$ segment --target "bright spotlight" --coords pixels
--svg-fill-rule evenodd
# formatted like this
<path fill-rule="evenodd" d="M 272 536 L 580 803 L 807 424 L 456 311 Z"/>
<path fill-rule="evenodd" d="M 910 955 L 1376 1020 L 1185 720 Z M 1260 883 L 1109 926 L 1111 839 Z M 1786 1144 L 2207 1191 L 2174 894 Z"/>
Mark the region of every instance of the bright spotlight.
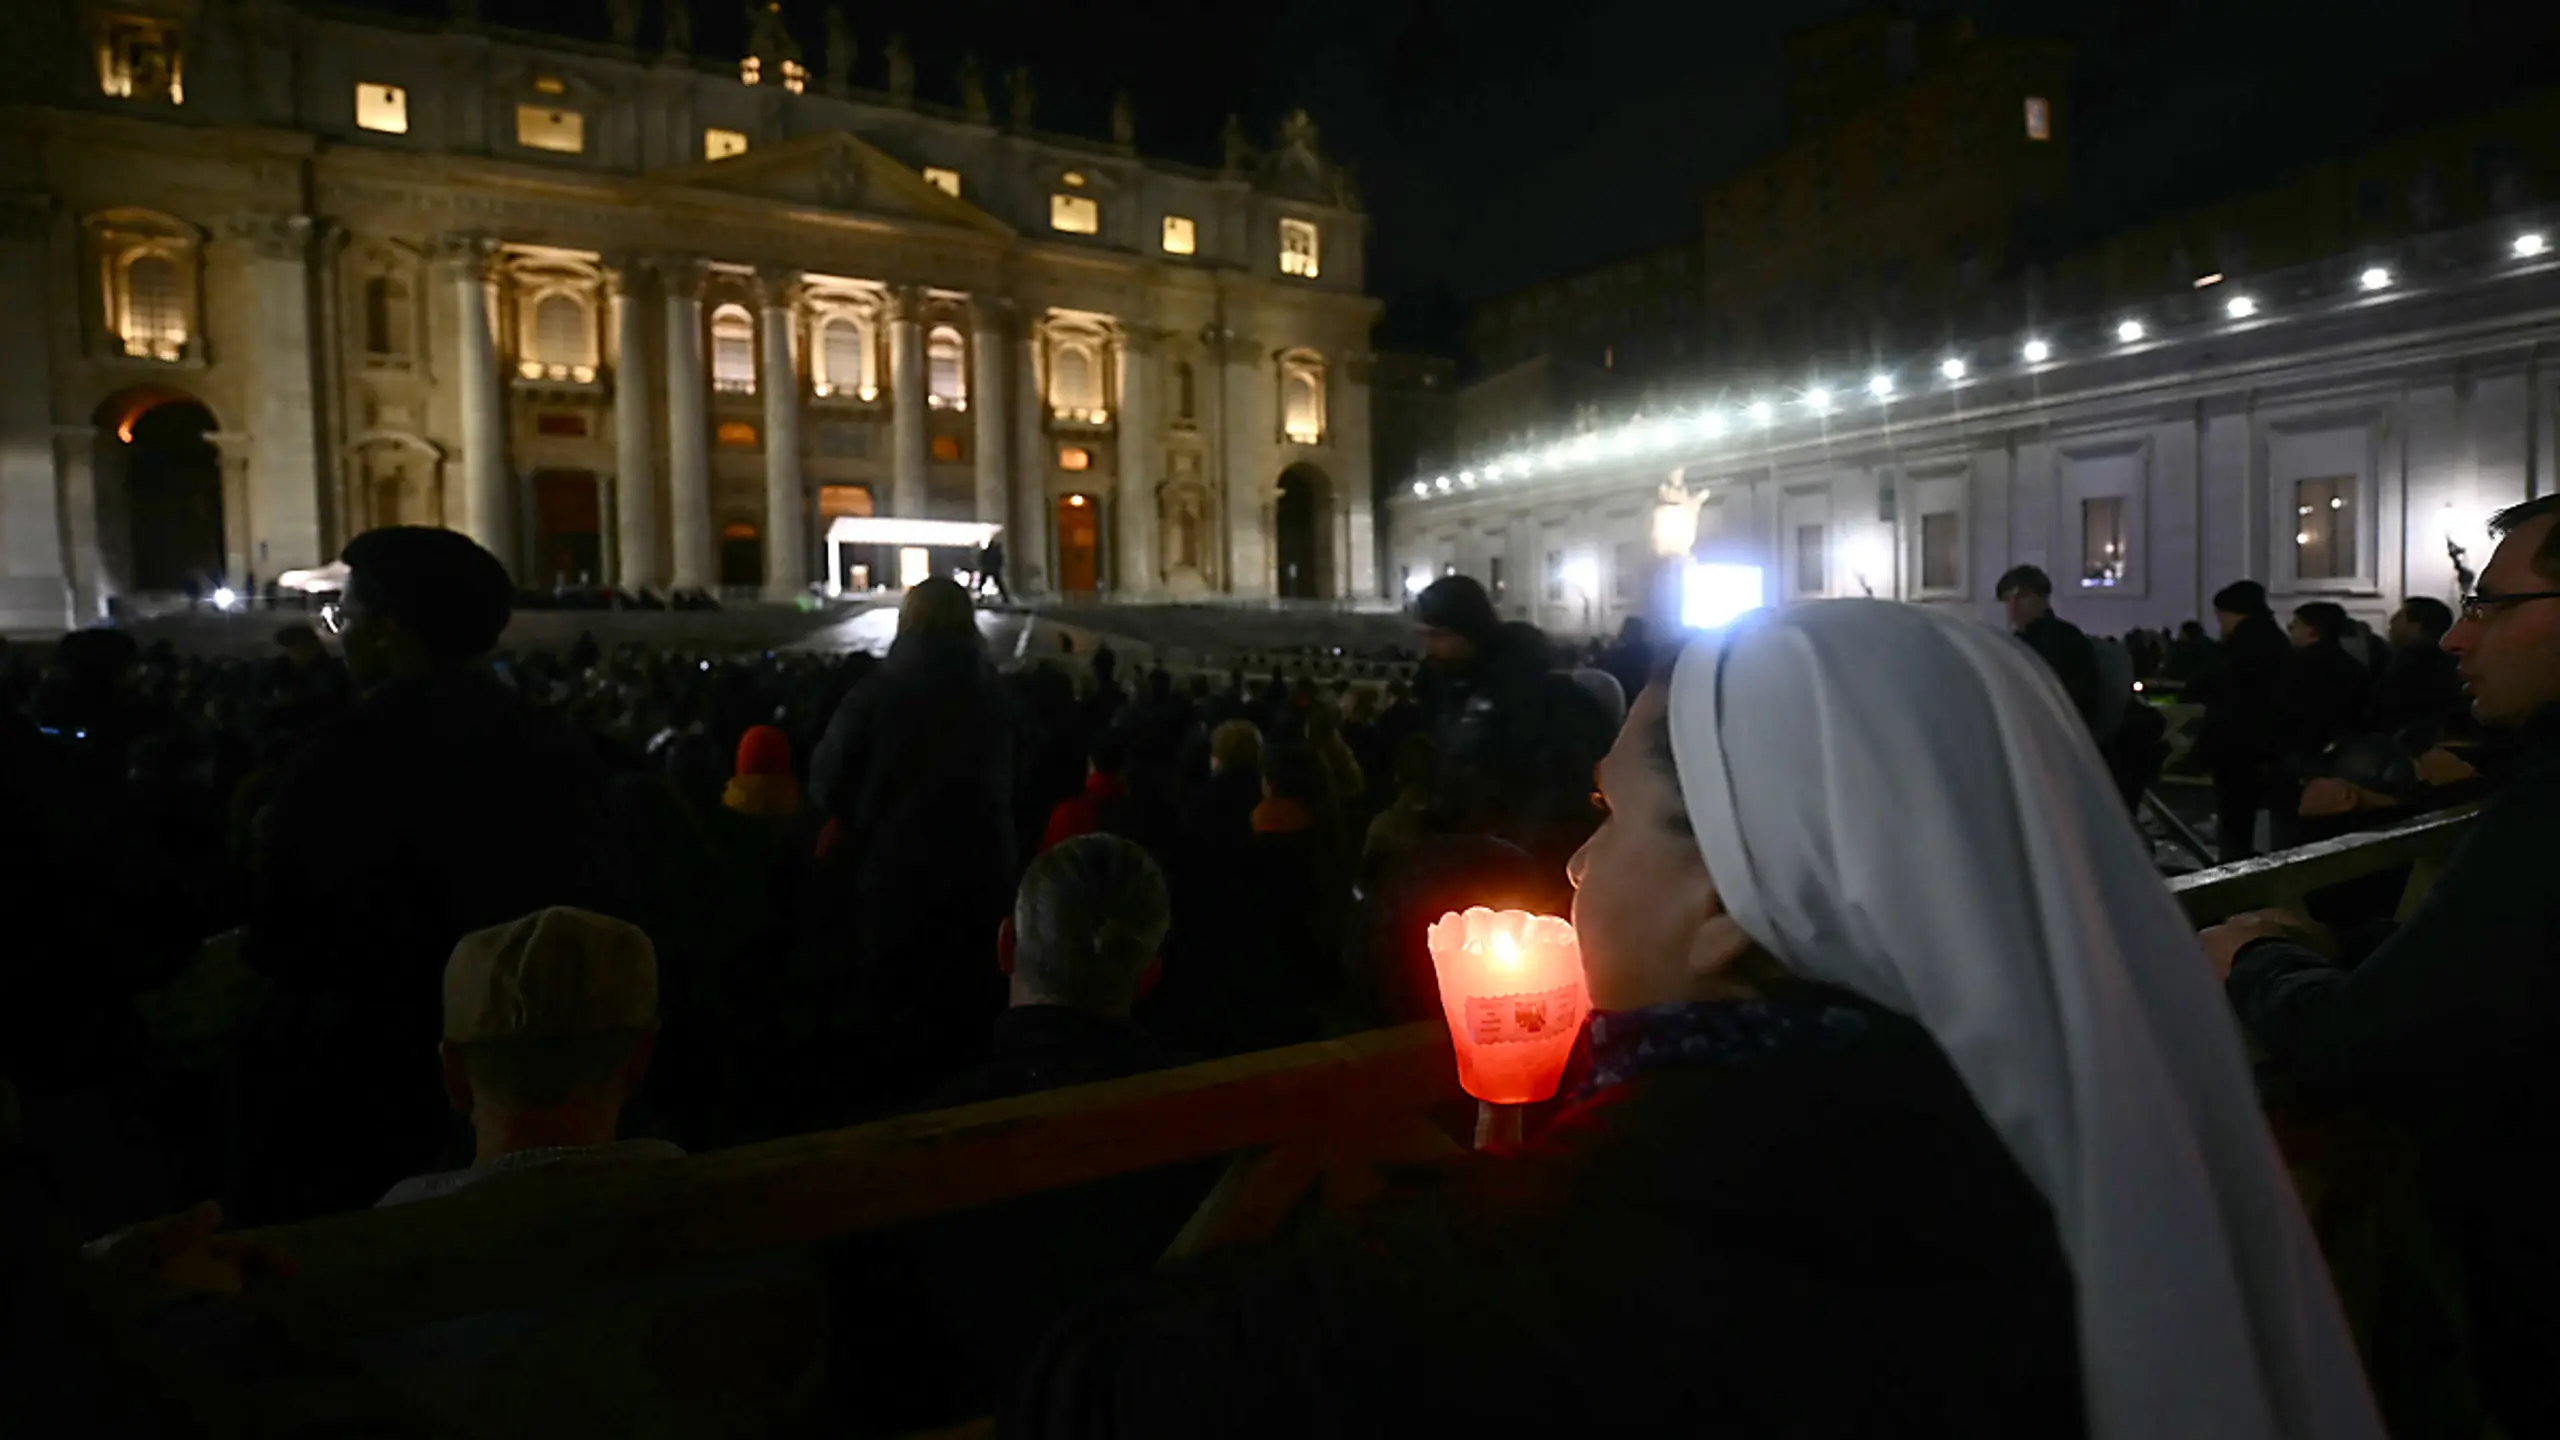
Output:
<path fill-rule="evenodd" d="M 2361 288 L 2367 291 L 2376 291 L 2389 287 L 2394 277 L 2386 267 L 2374 266 L 2364 270 L 2360 277 Z"/>
<path fill-rule="evenodd" d="M 228 610 L 236 606 L 239 598 L 236 592 L 228 586 L 215 588 L 212 594 L 212 602 L 217 609 Z"/>
<path fill-rule="evenodd" d="M 2044 362 L 2050 357 L 2051 349 L 2048 343 L 2040 339 L 2031 339 L 2024 344 L 2021 351 L 2022 357 L 2028 364 L 2039 364 Z"/>
<path fill-rule="evenodd" d="M 1764 602 L 1764 573 L 1761 567 L 1737 564 L 1691 563 L 1682 572 L 1680 617 L 1685 628 L 1710 629 L 1722 627 L 1745 613 L 1761 607 Z"/>
<path fill-rule="evenodd" d="M 1566 586 L 1585 598 L 1595 597 L 1599 589 L 1599 570 L 1595 559 L 1588 556 L 1578 556 L 1564 563 L 1560 577 Z"/>
<path fill-rule="evenodd" d="M 1832 393 L 1825 387 L 1815 386 L 1805 393 L 1803 404 L 1816 414 L 1827 414 L 1832 406 L 1833 398 Z"/>
<path fill-rule="evenodd" d="M 2256 314 L 2258 309 L 2257 303 L 2250 296 L 2238 295 L 2231 298 L 2226 305 L 2226 312 L 2232 319 L 2246 319 Z"/>
<path fill-rule="evenodd" d="M 1413 483 L 1412 490 L 1417 497 L 1426 497 L 1432 492 L 1429 482 L 1418 480 Z"/>
<path fill-rule="evenodd" d="M 2137 320 L 2127 319 L 2118 326 L 2116 332 L 2118 339 L 2124 343 L 2132 343 L 2141 340 L 2145 334 L 2145 327 Z"/>
<path fill-rule="evenodd" d="M 1940 362 L 1939 371 L 1945 379 L 1952 381 L 1964 378 L 1967 372 L 1967 364 L 1962 358 L 1948 357 Z"/>
<path fill-rule="evenodd" d="M 1774 422 L 1774 407 L 1765 398 L 1751 402 L 1746 411 L 1750 419 L 1758 425 L 1765 428 Z"/>
<path fill-rule="evenodd" d="M 1870 395 L 1878 399 L 1888 398 L 1893 392 L 1894 382 L 1890 375 L 1879 373 L 1870 378 L 1867 388 Z"/>
<path fill-rule="evenodd" d="M 2547 241 L 2540 232 L 2529 232 L 2516 237 L 2512 246 L 2513 254 L 2519 258 L 2532 258 L 2543 254 L 2547 248 Z"/>

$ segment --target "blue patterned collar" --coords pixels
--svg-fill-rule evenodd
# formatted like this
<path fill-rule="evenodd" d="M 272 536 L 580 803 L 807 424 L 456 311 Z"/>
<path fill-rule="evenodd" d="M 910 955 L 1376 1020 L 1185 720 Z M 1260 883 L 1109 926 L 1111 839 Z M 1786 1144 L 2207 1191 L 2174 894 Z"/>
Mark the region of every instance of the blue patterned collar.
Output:
<path fill-rule="evenodd" d="M 1671 1066 L 1745 1064 L 1767 1056 L 1839 1049 L 1869 1032 L 1871 1019 L 1862 1011 L 1817 993 L 1799 998 L 1682 1002 L 1615 1011 L 1593 1011 L 1586 1022 L 1590 1069 L 1574 1096 L 1581 1099 L 1653 1069 Z"/>

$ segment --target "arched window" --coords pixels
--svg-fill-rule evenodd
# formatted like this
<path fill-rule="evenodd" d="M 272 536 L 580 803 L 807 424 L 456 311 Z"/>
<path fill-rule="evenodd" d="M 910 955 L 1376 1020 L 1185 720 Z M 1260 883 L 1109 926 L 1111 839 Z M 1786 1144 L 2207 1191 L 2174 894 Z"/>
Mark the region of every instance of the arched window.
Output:
<path fill-rule="evenodd" d="M 735 304 L 725 304 L 716 309 L 711 320 L 712 381 L 714 390 L 726 393 L 752 394 L 756 389 L 754 321 L 745 308 Z"/>
<path fill-rule="evenodd" d="M 1293 444 L 1320 444 L 1324 437 L 1324 379 L 1321 364 L 1312 357 L 1293 355 L 1283 359 L 1281 366 L 1281 402 L 1282 428 L 1285 438 Z"/>
<path fill-rule="evenodd" d="M 409 353 L 410 301 L 408 288 L 402 280 L 388 276 L 376 276 L 367 280 L 364 289 L 364 329 L 366 354 L 377 357 L 404 356 Z"/>
<path fill-rule="evenodd" d="M 174 258 L 153 250 L 133 256 L 125 266 L 120 334 L 126 354 L 172 361 L 180 360 L 189 335 L 188 310 L 183 276 Z"/>
<path fill-rule="evenodd" d="M 949 326 L 938 326 L 929 333 L 927 347 L 929 404 L 934 409 L 966 410 L 967 405 L 966 352 L 959 331 Z"/>
<path fill-rule="evenodd" d="M 869 331 L 861 321 L 849 315 L 837 314 L 824 319 L 819 326 L 818 360 L 813 391 L 820 396 L 845 396 L 868 400 L 876 398 L 877 390 Z"/>
<path fill-rule="evenodd" d="M 1050 385 L 1052 410 L 1059 418 L 1099 424 L 1108 418 L 1099 367 L 1093 343 L 1084 339 L 1060 342 L 1052 351 Z"/>
<path fill-rule="evenodd" d="M 1174 384 L 1176 403 L 1176 418 L 1183 422 L 1190 422 L 1196 419 L 1196 385 L 1194 369 L 1188 361 L 1177 361 L 1174 370 Z"/>

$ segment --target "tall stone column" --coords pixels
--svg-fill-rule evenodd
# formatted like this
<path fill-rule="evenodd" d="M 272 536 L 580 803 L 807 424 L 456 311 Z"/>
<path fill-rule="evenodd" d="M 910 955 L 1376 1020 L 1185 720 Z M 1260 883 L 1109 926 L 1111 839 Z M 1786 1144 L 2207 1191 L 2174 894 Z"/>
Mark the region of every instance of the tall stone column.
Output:
<path fill-rule="evenodd" d="M 983 523 L 1005 524 L 1011 490 L 1008 444 L 1005 378 L 1011 301 L 1002 298 L 981 296 L 971 299 L 971 350 L 972 372 L 969 402 L 973 419 L 974 518 Z"/>
<path fill-rule="evenodd" d="M 711 589 L 717 580 L 710 497 L 707 406 L 708 380 L 704 366 L 700 288 L 706 271 L 702 261 L 689 258 L 670 258 L 657 263 L 664 293 L 666 387 L 668 410 L 670 527 L 672 542 L 672 586 L 678 589 Z"/>
<path fill-rule="evenodd" d="M 613 378 L 616 461 L 613 528 L 618 586 L 635 591 L 660 586 L 663 577 L 646 336 L 647 313 L 639 294 L 641 274 L 639 264 L 625 261 L 608 270 L 615 339 Z"/>
<path fill-rule="evenodd" d="M 226 232 L 245 249 L 253 299 L 248 340 L 257 379 L 251 427 L 256 437 L 250 543 L 253 567 L 261 583 L 284 570 L 313 567 L 323 561 L 322 482 L 319 447 L 319 412 L 311 269 L 313 222 L 305 215 L 244 215 L 231 218 Z"/>
<path fill-rule="evenodd" d="M 1225 334 L 1221 360 L 1220 448 L 1226 460 L 1222 501 L 1227 524 L 1230 564 L 1226 582 L 1231 593 L 1262 596 L 1276 593 L 1272 520 L 1277 471 L 1269 462 L 1276 435 L 1276 401 L 1270 372 L 1264 368 L 1267 348 L 1247 336 Z"/>
<path fill-rule="evenodd" d="M 1027 321 L 1019 346 L 1013 410 L 1016 433 L 1013 499 L 1014 519 L 1006 538 L 1011 584 L 1017 593 L 1046 593 L 1050 516 L 1048 482 L 1053 460 L 1046 422 L 1047 401 L 1043 379 L 1042 339 L 1038 324 Z"/>
<path fill-rule="evenodd" d="M 516 569 L 516 518 L 510 498 L 511 479 L 507 465 L 503 398 L 492 329 L 491 283 L 495 246 L 483 236 L 451 236 L 441 244 L 441 258 L 447 263 L 457 330 L 457 374 L 462 424 L 462 530 L 494 555 L 513 573 Z"/>
<path fill-rule="evenodd" d="M 57 224 L 51 201 L 44 196 L 11 196 L 0 200 L 0 312 L 23 318 L 0 332 L 0 630 L 50 630 L 90 619 L 103 603 L 91 564 L 85 576 L 66 547 L 66 528 L 76 536 L 80 516 L 66 512 L 68 487 L 58 483 L 58 450 L 69 445 L 71 437 L 56 437 L 52 421 L 51 326 L 35 319 L 50 315 L 53 301 L 67 290 L 73 274 L 68 246 L 58 274 L 51 240 Z M 78 431 L 93 443 L 96 429 L 83 425 Z"/>
<path fill-rule="evenodd" d="M 793 337 L 801 280 L 797 271 L 773 270 L 760 273 L 762 363 L 759 381 L 764 403 L 766 495 L 766 592 L 769 599 L 789 601 L 806 589 L 809 567 L 806 521 L 808 502 L 802 476 L 801 414 L 803 385 L 795 363 Z"/>
<path fill-rule="evenodd" d="M 1156 495 L 1162 451 L 1158 424 L 1157 333 L 1144 327 L 1130 327 L 1122 338 L 1122 389 L 1118 422 L 1119 475 L 1115 494 L 1116 542 L 1115 582 L 1118 593 L 1131 596 L 1151 594 L 1158 588 L 1160 571 L 1156 537 Z"/>
<path fill-rule="evenodd" d="M 890 514 L 903 518 L 919 518 L 927 515 L 928 493 L 926 464 L 928 402 L 921 309 L 923 295 L 916 287 L 902 286 L 892 290 L 887 310 L 891 362 L 890 393 L 892 408 L 892 493 Z"/>

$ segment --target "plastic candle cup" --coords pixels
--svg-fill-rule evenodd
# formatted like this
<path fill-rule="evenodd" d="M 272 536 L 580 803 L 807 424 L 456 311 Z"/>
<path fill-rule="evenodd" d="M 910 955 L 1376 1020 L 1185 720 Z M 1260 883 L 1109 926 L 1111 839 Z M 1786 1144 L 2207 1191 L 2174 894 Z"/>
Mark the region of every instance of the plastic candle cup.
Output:
<path fill-rule="evenodd" d="M 1521 1105 L 1546 1100 L 1554 1094 L 1589 1005 L 1575 933 L 1567 920 L 1515 910 L 1499 911 L 1478 907 L 1447 914 L 1429 928 L 1428 939 L 1463 1088 L 1473 1097 L 1492 1104 Z"/>

